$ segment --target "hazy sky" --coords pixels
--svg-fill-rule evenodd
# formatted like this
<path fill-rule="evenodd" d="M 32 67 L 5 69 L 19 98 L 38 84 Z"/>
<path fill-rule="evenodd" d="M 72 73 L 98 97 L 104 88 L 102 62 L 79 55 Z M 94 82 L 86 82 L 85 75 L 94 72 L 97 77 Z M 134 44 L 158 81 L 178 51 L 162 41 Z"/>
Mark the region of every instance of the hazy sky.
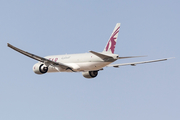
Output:
<path fill-rule="evenodd" d="M 179 70 L 180 64 L 179 60 L 180 54 L 180 0 L 136 0 L 138 1 L 130 0 L 105 0 L 78 1 L 64 0 L 25 0 L 0 0 L 0 50 L 1 58 L 0 81 L 0 119 L 3 120 L 180 120 L 180 74 Z M 121 22 L 121 27 L 115 52 L 121 56 L 142 55 L 147 55 L 149 57 L 120 60 L 115 63 L 135 62 L 170 57 L 175 57 L 177 58 L 162 62 L 133 66 L 125 66 L 118 68 L 106 68 L 102 71 L 100 71 L 98 76 L 93 79 L 85 79 L 81 73 L 52 73 L 41 75 L 37 75 L 33 73 L 32 68 L 36 61 L 18 53 L 7 47 L 8 42 L 15 46 L 32 53 L 42 56 L 62 54 L 83 53 L 91 50 L 101 52 L 104 48 L 117 22 Z"/>

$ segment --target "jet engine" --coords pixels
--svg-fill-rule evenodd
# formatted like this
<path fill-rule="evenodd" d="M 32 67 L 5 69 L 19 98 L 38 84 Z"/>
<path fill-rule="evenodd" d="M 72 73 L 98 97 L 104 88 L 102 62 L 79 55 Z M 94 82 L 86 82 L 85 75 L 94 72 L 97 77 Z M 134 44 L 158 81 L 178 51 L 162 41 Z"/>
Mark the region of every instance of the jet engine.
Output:
<path fill-rule="evenodd" d="M 34 73 L 39 74 L 43 74 L 47 72 L 48 71 L 48 67 L 45 65 L 41 63 L 38 63 L 34 65 L 33 68 Z"/>
<path fill-rule="evenodd" d="M 98 75 L 98 71 L 89 71 L 85 72 L 82 72 L 83 76 L 86 78 L 93 78 L 97 76 Z"/>

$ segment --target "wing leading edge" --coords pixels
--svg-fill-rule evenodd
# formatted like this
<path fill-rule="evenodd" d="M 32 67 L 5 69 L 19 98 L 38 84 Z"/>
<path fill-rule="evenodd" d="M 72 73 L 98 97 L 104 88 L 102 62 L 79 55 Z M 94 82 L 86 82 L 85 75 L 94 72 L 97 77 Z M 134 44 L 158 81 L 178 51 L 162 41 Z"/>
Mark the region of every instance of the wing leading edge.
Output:
<path fill-rule="evenodd" d="M 7 46 L 18 52 L 22 54 L 24 54 L 24 55 L 36 60 L 41 62 L 48 66 L 50 65 L 55 67 L 59 67 L 65 69 L 72 68 L 68 66 L 61 63 L 52 61 L 48 59 L 35 55 L 28 52 L 22 50 L 16 47 L 15 47 L 12 45 L 8 43 L 7 42 Z"/>

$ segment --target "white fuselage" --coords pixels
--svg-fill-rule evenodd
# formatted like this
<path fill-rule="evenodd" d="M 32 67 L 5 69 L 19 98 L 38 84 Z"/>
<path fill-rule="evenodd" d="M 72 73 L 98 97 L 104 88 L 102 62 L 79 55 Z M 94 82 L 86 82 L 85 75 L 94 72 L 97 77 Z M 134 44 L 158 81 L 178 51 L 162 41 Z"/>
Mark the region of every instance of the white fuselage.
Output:
<path fill-rule="evenodd" d="M 65 64 L 63 65 L 71 66 L 72 70 L 68 69 L 63 69 L 61 68 L 57 70 L 54 66 L 49 66 L 48 72 L 74 72 L 89 71 L 93 71 L 102 69 L 102 68 L 111 63 L 118 59 L 116 59 L 105 61 L 100 58 L 97 56 L 91 53 L 83 53 L 81 54 L 74 54 L 58 55 L 47 56 L 44 58 L 46 58 L 53 61 L 61 63 Z M 112 58 L 114 56 L 118 56 L 115 54 L 111 54 Z"/>

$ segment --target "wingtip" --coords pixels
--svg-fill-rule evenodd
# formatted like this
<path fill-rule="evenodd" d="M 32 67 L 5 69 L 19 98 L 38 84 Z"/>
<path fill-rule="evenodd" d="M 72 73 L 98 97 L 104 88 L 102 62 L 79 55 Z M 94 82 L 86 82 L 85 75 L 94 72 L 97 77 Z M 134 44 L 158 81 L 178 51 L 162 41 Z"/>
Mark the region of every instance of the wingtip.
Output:
<path fill-rule="evenodd" d="M 166 58 L 169 59 L 174 59 L 176 57 L 169 57 L 171 58 Z"/>

